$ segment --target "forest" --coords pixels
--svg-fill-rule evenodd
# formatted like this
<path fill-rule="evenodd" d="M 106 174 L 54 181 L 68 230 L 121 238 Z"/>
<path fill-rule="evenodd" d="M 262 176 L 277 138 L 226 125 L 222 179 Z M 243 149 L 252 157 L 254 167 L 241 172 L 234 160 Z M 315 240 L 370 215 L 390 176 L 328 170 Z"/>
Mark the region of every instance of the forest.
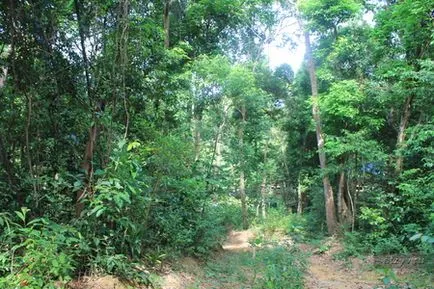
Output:
<path fill-rule="evenodd" d="M 434 2 L 429 0 L 11 0 L 0 2 L 0 288 L 69 288 L 73 289 L 120 288 L 206 289 L 215 288 L 287 289 L 296 288 L 434 288 Z M 275 42 L 291 58 L 300 57 L 300 67 L 290 66 L 290 59 L 280 59 L 280 65 L 270 66 L 269 46 Z M 99 275 L 116 280 L 110 285 L 90 285 Z M 365 270 L 377 274 L 369 281 L 352 275 Z M 401 276 L 397 263 L 411 271 Z M 325 281 L 315 275 L 318 270 L 329 276 Z M 302 57 L 292 53 L 299 47 L 305 49 Z M 356 266 L 357 261 L 366 265 L 363 270 Z M 347 279 L 331 279 L 334 273 Z"/>

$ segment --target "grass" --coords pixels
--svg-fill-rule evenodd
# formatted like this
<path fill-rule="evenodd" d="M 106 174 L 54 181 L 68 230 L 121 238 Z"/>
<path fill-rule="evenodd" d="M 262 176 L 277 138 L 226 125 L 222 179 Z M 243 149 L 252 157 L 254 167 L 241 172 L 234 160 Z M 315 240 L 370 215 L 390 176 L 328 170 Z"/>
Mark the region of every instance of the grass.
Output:
<path fill-rule="evenodd" d="M 284 247 L 276 247 L 272 248 L 265 248 L 257 251 L 254 257 L 253 252 L 240 252 L 228 254 L 224 254 L 219 258 L 209 261 L 204 268 L 204 277 L 200 281 L 201 285 L 207 284 L 211 288 L 217 288 L 264 289 L 303 288 L 303 279 L 304 271 L 306 266 L 305 262 L 306 258 L 301 252 L 295 249 L 288 249 Z"/>

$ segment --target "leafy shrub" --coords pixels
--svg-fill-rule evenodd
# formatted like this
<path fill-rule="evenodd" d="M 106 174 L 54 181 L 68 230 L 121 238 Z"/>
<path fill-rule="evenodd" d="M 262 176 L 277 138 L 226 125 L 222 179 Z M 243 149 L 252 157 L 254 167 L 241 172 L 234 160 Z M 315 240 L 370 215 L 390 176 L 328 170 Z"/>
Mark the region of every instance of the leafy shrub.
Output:
<path fill-rule="evenodd" d="M 226 234 L 226 225 L 237 222 L 236 204 L 211 206 L 206 189 L 206 183 L 202 178 L 194 176 L 193 171 L 188 165 L 192 158 L 192 154 L 182 139 L 170 136 L 156 137 L 155 144 L 146 148 L 137 142 L 128 143 L 120 141 L 114 151 L 110 162 L 104 171 L 97 171 L 96 194 L 87 200 L 88 205 L 79 224 L 87 239 L 91 240 L 89 251 L 89 260 L 94 270 L 99 268 L 109 273 L 122 274 L 129 270 L 123 270 L 122 262 L 129 263 L 155 253 L 148 248 L 158 248 L 159 254 L 176 254 L 180 252 L 201 256 L 205 256 L 218 246 Z"/>
<path fill-rule="evenodd" d="M 242 230 L 242 216 L 240 212 L 240 201 L 233 197 L 226 197 L 219 201 L 211 204 L 209 209 L 211 213 L 217 217 L 224 226 L 228 228 L 232 228 L 236 230 Z"/>
<path fill-rule="evenodd" d="M 114 254 L 112 255 L 99 255 L 94 258 L 91 262 L 92 271 L 95 273 L 102 272 L 106 273 L 113 275 L 120 276 L 127 280 L 136 282 L 140 284 L 150 285 L 149 272 L 142 269 L 140 264 L 132 261 L 128 259 L 125 255 L 119 254 Z"/>
<path fill-rule="evenodd" d="M 402 243 L 401 239 L 394 235 L 387 235 L 389 236 L 383 238 L 379 238 L 373 247 L 373 253 L 378 255 L 381 254 L 404 253 L 408 251 L 406 247 Z"/>
<path fill-rule="evenodd" d="M 146 207 L 149 200 L 149 195 L 145 193 L 148 187 L 146 177 L 143 173 L 141 162 L 135 155 L 129 152 L 138 146 L 138 143 L 132 143 L 128 145 L 122 140 L 115 150 L 110 162 L 105 171 L 99 171 L 95 173 L 100 177 L 96 182 L 95 193 L 91 198 L 84 200 L 88 203 L 82 217 L 76 224 L 80 229 L 87 239 L 91 241 L 89 250 L 90 258 L 107 255 L 116 254 L 126 255 L 130 258 L 140 258 L 143 251 L 144 243 L 146 239 L 145 228 L 147 217 L 147 212 Z"/>
<path fill-rule="evenodd" d="M 306 267 L 305 259 L 297 249 L 295 248 L 288 250 L 282 247 L 277 247 L 270 249 L 262 250 L 258 252 L 258 262 L 261 262 L 265 267 L 264 275 L 259 279 L 255 288 L 268 289 L 285 289 L 290 288 L 299 289 L 304 288 L 304 271 Z"/>
<path fill-rule="evenodd" d="M 361 232 L 345 232 L 344 235 L 343 239 L 344 245 L 344 250 L 336 257 L 340 257 L 345 258 L 350 256 L 354 256 L 359 257 L 364 254 L 369 253 L 372 251 L 372 245 L 368 242 L 366 241 L 365 234 Z"/>
<path fill-rule="evenodd" d="M 305 209 L 306 225 L 307 225 L 306 230 L 311 234 L 320 235 L 324 235 L 326 231 L 325 214 L 324 198 L 324 194 L 322 188 L 316 185 L 321 183 L 321 179 L 317 178 L 312 181 L 314 185 L 313 184 L 308 193 L 311 201 L 309 206 Z"/>
<path fill-rule="evenodd" d="M 289 213 L 284 209 L 270 209 L 266 219 L 260 221 L 259 227 L 260 227 L 262 232 L 267 236 L 271 236 L 275 233 L 278 232 L 289 235 L 296 241 L 300 241 L 304 240 L 307 236 L 306 221 L 305 217 L 297 214 L 293 214 Z"/>
<path fill-rule="evenodd" d="M 311 237 L 309 234 L 306 217 L 301 215 L 296 214 L 293 214 L 289 215 L 289 221 L 287 227 L 287 233 L 292 236 L 293 239 L 297 241 L 301 241 L 307 238 L 307 237 Z M 313 237 L 318 237 L 318 235 L 317 235 Z"/>
<path fill-rule="evenodd" d="M 265 235 L 271 235 L 274 233 L 280 231 L 278 232 L 286 233 L 288 227 L 290 222 L 290 215 L 286 214 L 282 209 L 269 209 L 267 213 L 268 213 L 266 218 L 265 219 L 260 221 L 260 226 Z"/>
<path fill-rule="evenodd" d="M 393 235 L 389 235 L 378 237 L 373 238 L 369 233 L 357 232 L 345 232 L 344 237 L 344 249 L 340 257 L 357 256 L 361 256 L 365 254 L 374 254 L 378 255 L 383 254 L 401 253 L 405 253 L 409 250 L 402 244 L 401 239 Z"/>
<path fill-rule="evenodd" d="M 64 284 L 72 278 L 76 264 L 75 260 L 79 254 L 83 240 L 80 234 L 74 229 L 70 227 L 53 223 L 46 219 L 41 218 L 29 221 L 27 217 L 28 209 L 22 207 L 21 211 L 14 212 L 19 221 L 15 223 L 14 218 L 7 214 L 0 215 L 0 225 L 5 229 L 3 233 L 0 237 L 1 242 L 0 251 L 0 288 L 11 288 L 28 286 L 30 288 L 56 288 L 55 285 Z"/>
<path fill-rule="evenodd" d="M 219 247 L 226 237 L 228 228 L 233 227 L 241 227 L 242 223 L 241 216 L 239 212 L 240 208 L 232 204 L 220 203 L 216 203 L 208 206 L 205 211 L 202 218 L 197 223 L 197 230 L 195 238 L 194 251 L 195 255 L 203 257 L 208 255 L 215 249 Z"/>

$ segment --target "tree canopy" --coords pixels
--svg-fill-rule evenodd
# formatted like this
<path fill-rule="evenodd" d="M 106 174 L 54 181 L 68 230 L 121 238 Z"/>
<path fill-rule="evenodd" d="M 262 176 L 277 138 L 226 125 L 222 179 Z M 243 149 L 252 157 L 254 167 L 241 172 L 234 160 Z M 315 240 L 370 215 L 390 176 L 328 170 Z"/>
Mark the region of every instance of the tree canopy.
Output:
<path fill-rule="evenodd" d="M 100 271 L 149 282 L 148 276 L 138 269 L 141 260 L 170 252 L 203 257 L 220 245 L 229 227 L 245 228 L 267 218 L 268 212 L 278 207 L 286 214 L 298 213 L 306 219 L 306 230 L 312 234 L 354 235 L 369 253 L 396 253 L 419 250 L 432 255 L 434 235 L 434 110 L 434 26 L 432 0 L 374 1 L 340 0 L 301 0 L 296 3 L 266 0 L 144 0 L 54 0 L 30 1 L 1 1 L 0 11 L 0 287 L 11 288 L 23 282 L 32 288 L 50 288 L 57 279 L 65 283 L 78 275 Z M 294 71 L 287 63 L 273 69 L 268 65 L 266 48 L 277 37 L 290 38 L 307 49 L 301 69 Z M 292 19 L 301 35 L 280 35 L 284 17 Z M 373 21 L 364 21 L 366 15 L 373 15 Z"/>

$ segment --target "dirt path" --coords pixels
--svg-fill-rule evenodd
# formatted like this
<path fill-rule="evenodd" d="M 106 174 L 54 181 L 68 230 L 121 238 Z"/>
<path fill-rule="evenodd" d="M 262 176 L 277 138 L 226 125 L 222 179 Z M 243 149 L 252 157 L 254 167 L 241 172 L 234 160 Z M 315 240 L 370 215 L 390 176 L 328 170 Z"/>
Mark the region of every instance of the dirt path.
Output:
<path fill-rule="evenodd" d="M 243 231 L 232 231 L 229 233 L 227 241 L 223 244 L 223 250 L 228 251 L 237 251 L 235 252 L 250 251 L 251 249 L 251 245 L 250 247 L 249 241 L 254 237 L 254 233 L 250 230 L 245 230 Z"/>
<path fill-rule="evenodd" d="M 215 255 L 207 263 L 190 257 L 182 258 L 170 266 L 160 278 L 155 288 L 166 289 L 246 289 L 259 288 L 257 281 L 265 274 L 261 269 L 262 261 L 254 262 L 256 254 L 260 254 L 277 247 L 270 244 L 257 251 L 250 245 L 250 241 L 255 237 L 255 233 L 251 230 L 243 231 L 230 231 L 227 240 L 222 246 L 223 250 Z M 328 250 L 321 251 L 312 245 L 304 244 L 295 244 L 285 236 L 277 237 L 277 244 L 289 248 L 296 246 L 308 255 L 308 268 L 305 274 L 305 289 L 363 289 L 384 288 L 379 280 L 383 277 L 379 272 L 374 270 L 373 266 L 376 261 L 372 258 L 365 259 L 349 258 L 344 261 L 336 259 L 336 254 L 343 249 L 339 242 L 331 238 L 322 245 Z M 79 289 L 86 288 L 95 289 L 129 288 L 117 279 L 109 276 L 95 279 L 90 279 L 85 282 L 81 282 L 78 287 L 70 286 Z M 303 253 L 296 249 L 301 258 Z M 404 268 L 400 268 L 401 274 Z"/>
<path fill-rule="evenodd" d="M 336 240 L 332 238 L 326 241 L 326 246 L 330 249 L 322 253 L 310 246 L 305 244 L 299 246 L 303 251 L 313 253 L 309 259 L 309 267 L 306 275 L 305 284 L 305 288 L 310 289 L 362 289 L 385 288 L 388 286 L 383 285 L 382 280 L 387 273 L 388 278 L 394 276 L 390 281 L 394 284 L 399 281 L 402 286 L 409 280 L 415 281 L 413 274 L 417 274 L 421 270 L 422 259 L 417 254 L 409 255 L 401 255 L 365 256 L 364 260 L 353 257 L 348 257 L 345 261 L 336 259 L 337 254 L 343 250 L 342 245 Z M 424 285 L 420 285 L 421 287 L 398 287 L 401 288 L 434 288 Z M 422 277 L 422 283 L 429 283 L 430 277 Z"/>
<path fill-rule="evenodd" d="M 313 246 L 303 244 L 299 245 L 300 249 L 310 254 L 314 252 L 309 258 L 309 267 L 306 273 L 305 288 L 308 289 L 371 289 L 378 285 L 380 276 L 371 270 L 359 259 L 353 259 L 346 262 L 333 259 L 333 255 L 341 249 L 339 243 L 335 242 L 330 245 L 330 249 L 326 252 L 322 253 L 316 252 Z M 162 289 L 176 289 L 197 288 L 201 289 L 218 288 L 204 282 L 197 282 L 198 279 L 205 279 L 204 264 L 200 264 L 192 258 L 185 258 L 180 262 L 182 271 L 173 271 L 163 277 Z M 244 231 L 233 231 L 229 233 L 227 241 L 222 245 L 223 249 L 222 256 L 227 256 L 236 253 L 251 252 L 252 248 L 249 242 L 254 236 L 253 231 L 248 230 Z M 235 289 L 242 287 L 233 287 Z"/>
<path fill-rule="evenodd" d="M 199 262 L 192 258 L 183 258 L 178 265 L 182 268 L 182 272 L 178 271 L 172 271 L 163 276 L 161 289 L 175 289 L 198 288 L 203 289 L 212 288 L 210 284 L 203 283 L 201 284 L 196 284 L 197 280 L 204 278 L 205 274 L 203 264 L 197 263 Z M 253 231 L 249 230 L 245 230 L 243 231 L 231 231 L 228 236 L 228 238 L 222 246 L 223 250 L 222 254 L 229 253 L 243 252 L 250 251 L 251 247 L 248 241 L 254 237 Z"/>
<path fill-rule="evenodd" d="M 331 250 L 323 253 L 315 252 L 312 255 L 309 259 L 309 267 L 307 272 L 305 285 L 307 289 L 371 289 L 380 284 L 379 281 L 380 276 L 376 272 L 369 270 L 361 260 L 357 259 L 351 259 L 346 262 L 335 260 L 332 256 L 340 249 L 338 244 L 334 244 Z M 301 245 L 302 250 L 311 252 L 315 251 L 311 246 Z"/>

